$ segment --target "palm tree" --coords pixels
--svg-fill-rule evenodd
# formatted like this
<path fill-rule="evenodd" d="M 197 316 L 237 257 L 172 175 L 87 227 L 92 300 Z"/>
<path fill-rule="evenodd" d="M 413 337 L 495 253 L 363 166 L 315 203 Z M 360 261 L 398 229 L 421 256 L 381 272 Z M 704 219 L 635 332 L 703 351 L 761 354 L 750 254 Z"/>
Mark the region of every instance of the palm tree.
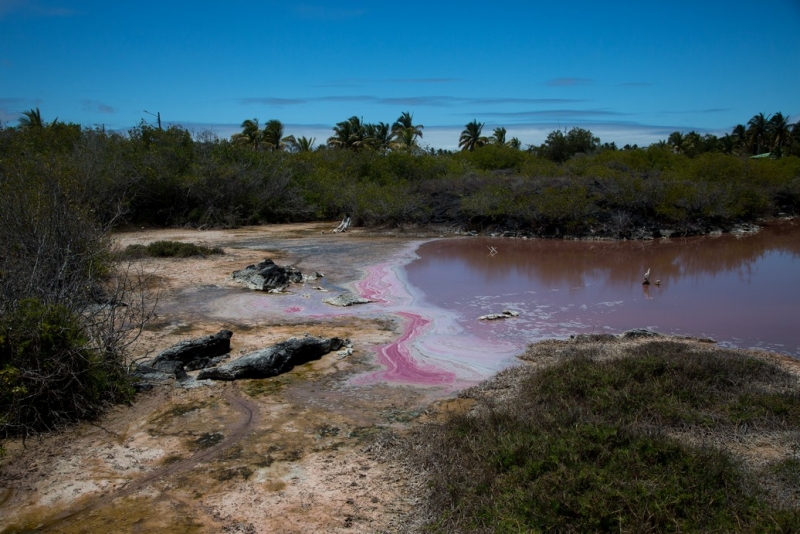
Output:
<path fill-rule="evenodd" d="M 362 122 L 358 117 L 354 116 L 349 119 L 336 124 L 333 129 L 335 134 L 327 139 L 327 144 L 332 147 L 355 149 L 359 148 L 363 143 L 363 136 L 364 130 Z"/>
<path fill-rule="evenodd" d="M 791 145 L 792 138 L 791 126 L 788 121 L 788 117 L 783 115 L 781 112 L 777 112 L 770 119 L 767 126 L 767 133 L 771 141 L 771 148 L 777 157 L 781 157 L 783 148 Z"/>
<path fill-rule="evenodd" d="M 414 124 L 414 115 L 405 110 L 392 125 L 392 138 L 398 143 L 407 147 L 418 146 L 416 139 L 422 137 L 422 131 L 425 127 L 420 124 Z"/>
<path fill-rule="evenodd" d="M 308 138 L 304 136 L 297 138 L 293 136 L 289 136 L 285 139 L 287 145 L 291 151 L 296 152 L 307 152 L 311 151 L 316 140 L 316 138 Z"/>
<path fill-rule="evenodd" d="M 391 148 L 394 150 L 403 151 L 413 151 L 419 147 L 416 134 L 414 132 L 413 128 L 403 128 L 396 131 L 391 144 Z"/>
<path fill-rule="evenodd" d="M 681 132 L 676 131 L 669 135 L 667 140 L 667 144 L 673 148 L 674 152 L 679 153 L 683 153 L 684 137 Z"/>
<path fill-rule="evenodd" d="M 363 142 L 366 145 L 380 152 L 384 152 L 389 148 L 391 141 L 392 134 L 391 136 L 389 125 L 383 122 L 376 123 L 378 124 L 369 123 L 364 125 Z"/>
<path fill-rule="evenodd" d="M 18 120 L 21 129 L 38 131 L 36 130 L 42 130 L 46 128 L 51 127 L 57 123 L 57 117 L 51 124 L 45 124 L 41 116 L 40 108 L 31 108 L 30 110 L 22 112 L 23 117 Z"/>
<path fill-rule="evenodd" d="M 490 142 L 495 145 L 502 146 L 506 145 L 506 136 L 507 130 L 503 127 L 498 127 L 494 129 L 493 134 L 490 139 Z"/>
<path fill-rule="evenodd" d="M 285 146 L 287 139 L 283 137 L 284 129 L 282 122 L 276 119 L 272 119 L 267 122 L 262 133 L 262 143 L 270 150 L 282 150 Z"/>
<path fill-rule="evenodd" d="M 472 151 L 474 148 L 484 146 L 488 141 L 487 137 L 481 137 L 482 130 L 484 126 L 484 123 L 478 123 L 477 120 L 474 120 L 467 124 L 461 134 L 458 145 L 463 150 Z"/>
<path fill-rule="evenodd" d="M 254 151 L 256 150 L 262 141 L 262 133 L 259 128 L 259 122 L 257 118 L 244 120 L 240 127 L 242 128 L 242 132 L 233 135 L 231 139 L 234 143 L 246 145 L 250 145 Z"/>
<path fill-rule="evenodd" d="M 734 143 L 736 147 L 744 151 L 749 151 L 749 147 L 747 133 L 745 126 L 741 124 L 737 124 L 732 131 L 732 136 L 734 139 Z"/>
<path fill-rule="evenodd" d="M 759 113 L 751 118 L 747 124 L 748 128 L 747 131 L 748 139 L 754 155 L 760 154 L 762 147 L 767 140 L 766 138 L 768 131 L 768 124 L 769 118 L 765 117 L 763 113 Z"/>
<path fill-rule="evenodd" d="M 521 141 L 516 137 L 512 137 L 512 139 L 507 142 L 506 145 L 513 149 L 520 150 L 521 148 Z"/>

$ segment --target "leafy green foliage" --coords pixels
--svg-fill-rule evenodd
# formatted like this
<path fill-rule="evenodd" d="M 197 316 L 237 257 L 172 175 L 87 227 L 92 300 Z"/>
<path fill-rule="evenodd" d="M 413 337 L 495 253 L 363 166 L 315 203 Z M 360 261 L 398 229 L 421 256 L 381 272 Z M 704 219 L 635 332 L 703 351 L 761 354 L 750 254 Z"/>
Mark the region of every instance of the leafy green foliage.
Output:
<path fill-rule="evenodd" d="M 183 258 L 195 256 L 203 257 L 214 254 L 224 254 L 224 251 L 218 247 L 210 248 L 190 243 L 171 241 L 157 241 L 146 245 L 129 245 L 125 250 L 120 253 L 120 257 L 126 259 L 134 259 L 146 257 L 176 257 Z"/>
<path fill-rule="evenodd" d="M 74 420 L 95 417 L 106 404 L 129 400 L 133 392 L 126 371 L 113 356 L 100 353 L 90 348 L 89 339 L 80 318 L 62 304 L 45 304 L 35 299 L 25 299 L 13 311 L 0 317 L 0 382 L 3 386 L 0 392 L 0 434 L 4 435 L 47 430 Z"/>

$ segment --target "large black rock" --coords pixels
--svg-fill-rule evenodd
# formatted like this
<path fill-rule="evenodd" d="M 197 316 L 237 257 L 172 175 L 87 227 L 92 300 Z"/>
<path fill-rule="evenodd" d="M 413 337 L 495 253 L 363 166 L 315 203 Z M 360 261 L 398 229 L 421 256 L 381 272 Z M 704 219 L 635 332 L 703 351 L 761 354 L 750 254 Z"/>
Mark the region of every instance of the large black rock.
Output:
<path fill-rule="evenodd" d="M 202 370 L 198 375 L 198 379 L 233 380 L 243 378 L 264 378 L 276 376 L 291 370 L 296 365 L 300 365 L 319 358 L 328 353 L 339 349 L 345 344 L 341 338 L 319 338 L 311 336 L 306 336 L 302 338 L 292 338 L 267 348 L 250 353 L 228 363 L 215 367 Z"/>
<path fill-rule="evenodd" d="M 278 266 L 270 259 L 266 259 L 258 264 L 248 266 L 244 269 L 233 272 L 232 276 L 235 281 L 245 284 L 248 288 L 262 291 L 281 292 L 291 283 L 300 283 L 313 278 L 309 277 L 304 277 L 300 271 L 293 267 L 289 266 Z"/>
<path fill-rule="evenodd" d="M 195 370 L 217 364 L 231 350 L 230 341 L 233 334 L 230 330 L 222 330 L 216 334 L 190 340 L 183 341 L 161 352 L 152 360 L 143 364 L 142 368 L 147 368 L 174 375 L 178 378 L 184 377 L 186 370 Z"/>

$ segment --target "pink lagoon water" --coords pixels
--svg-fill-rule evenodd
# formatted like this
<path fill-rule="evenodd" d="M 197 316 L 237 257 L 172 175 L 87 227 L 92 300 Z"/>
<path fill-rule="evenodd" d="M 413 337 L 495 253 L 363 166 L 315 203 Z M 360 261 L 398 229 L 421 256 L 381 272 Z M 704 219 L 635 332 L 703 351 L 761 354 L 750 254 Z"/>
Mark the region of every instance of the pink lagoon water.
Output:
<path fill-rule="evenodd" d="M 206 316 L 233 320 L 324 321 L 344 316 L 394 319 L 399 336 L 387 345 L 363 348 L 374 351 L 377 370 L 354 377 L 351 384 L 393 383 L 432 387 L 446 393 L 474 384 L 513 364 L 529 343 L 548 338 L 564 338 L 577 333 L 618 333 L 635 328 L 648 328 L 667 333 L 714 338 L 723 346 L 767 349 L 800 358 L 800 223 L 784 221 L 747 236 L 722 235 L 633 242 L 590 242 L 469 237 L 437 239 L 381 249 L 370 256 L 365 248 L 322 245 L 324 250 L 306 250 L 301 242 L 286 247 L 289 254 L 320 253 L 334 265 L 358 255 L 380 258 L 357 270 L 354 282 L 338 286 L 336 280 L 323 279 L 328 292 L 317 291 L 311 285 L 293 286 L 288 294 L 276 295 L 216 288 L 203 289 L 180 300 L 188 301 Z M 322 302 L 345 288 L 373 301 L 367 304 L 338 309 Z M 506 310 L 519 311 L 519 317 L 484 322 L 478 317 Z M 650 268 L 652 285 L 642 286 L 642 276 Z"/>
<path fill-rule="evenodd" d="M 795 223 L 774 224 L 753 235 L 722 235 L 634 242 L 591 242 L 473 238 L 427 242 L 416 251 L 420 258 L 407 266 L 407 279 L 433 305 L 457 313 L 456 323 L 479 339 L 509 342 L 521 347 L 533 340 L 582 333 L 617 333 L 634 328 L 649 328 L 665 333 L 710 337 L 725 346 L 766 349 L 800 357 L 800 227 Z M 520 312 L 520 317 L 499 321 L 475 321 L 481 315 L 500 312 L 506 309 Z M 650 268 L 652 282 L 649 286 L 641 284 L 644 274 Z"/>

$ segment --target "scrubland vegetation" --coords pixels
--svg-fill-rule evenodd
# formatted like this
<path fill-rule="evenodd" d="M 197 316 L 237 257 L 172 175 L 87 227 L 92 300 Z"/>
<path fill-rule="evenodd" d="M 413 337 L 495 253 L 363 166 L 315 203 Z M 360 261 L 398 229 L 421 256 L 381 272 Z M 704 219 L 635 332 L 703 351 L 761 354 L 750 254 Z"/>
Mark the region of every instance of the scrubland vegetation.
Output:
<path fill-rule="evenodd" d="M 797 378 L 771 363 L 735 352 L 663 339 L 620 348 L 614 340 L 598 339 L 583 343 L 557 342 L 534 346 L 525 358 L 541 365 L 538 369 L 526 366 L 505 371 L 488 383 L 461 394 L 477 403 L 468 413 L 452 415 L 442 423 L 431 423 L 415 430 L 405 444 L 406 460 L 425 474 L 427 493 L 421 500 L 425 532 L 796 532 L 800 527 L 800 463 L 797 459 L 797 439 L 800 434 L 800 389 Z M 770 450 L 762 457 L 758 444 L 770 443 Z"/>

